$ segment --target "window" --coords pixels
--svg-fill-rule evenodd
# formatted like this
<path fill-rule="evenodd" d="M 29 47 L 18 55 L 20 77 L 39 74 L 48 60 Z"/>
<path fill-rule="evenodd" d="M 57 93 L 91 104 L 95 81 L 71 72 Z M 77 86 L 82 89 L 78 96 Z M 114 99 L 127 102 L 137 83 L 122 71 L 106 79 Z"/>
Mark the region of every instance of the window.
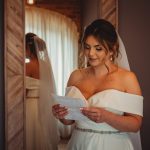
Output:
<path fill-rule="evenodd" d="M 30 7 L 26 7 L 25 14 L 25 33 L 32 32 L 36 34 L 40 37 L 46 42 L 48 53 L 52 65 L 56 86 L 57 92 L 60 96 L 65 94 L 65 88 L 70 74 L 76 67 L 77 69 L 77 65 L 78 59 L 77 61 L 78 55 L 78 36 L 77 27 L 75 23 L 70 19 L 56 12 L 40 8 Z"/>

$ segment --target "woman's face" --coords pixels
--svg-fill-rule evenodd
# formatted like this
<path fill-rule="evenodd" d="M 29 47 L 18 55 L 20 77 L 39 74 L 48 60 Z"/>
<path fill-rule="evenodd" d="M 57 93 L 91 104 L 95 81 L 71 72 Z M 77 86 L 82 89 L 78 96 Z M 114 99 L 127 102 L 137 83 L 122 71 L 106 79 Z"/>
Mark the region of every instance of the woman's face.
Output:
<path fill-rule="evenodd" d="M 89 62 L 90 66 L 94 66 L 92 67 L 102 65 L 108 60 L 109 60 L 110 56 L 110 52 L 107 52 L 106 48 L 93 36 L 91 35 L 90 37 L 89 35 L 85 41 L 84 46 L 84 53 L 87 58 L 88 62 Z"/>

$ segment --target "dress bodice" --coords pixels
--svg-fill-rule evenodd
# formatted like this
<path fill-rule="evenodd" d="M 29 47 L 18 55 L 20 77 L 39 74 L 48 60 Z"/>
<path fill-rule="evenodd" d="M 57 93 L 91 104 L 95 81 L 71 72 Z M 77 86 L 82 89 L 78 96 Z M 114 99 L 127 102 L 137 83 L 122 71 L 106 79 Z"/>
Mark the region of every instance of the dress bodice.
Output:
<path fill-rule="evenodd" d="M 25 80 L 26 78 L 26 88 L 27 92 L 26 95 L 27 99 L 29 97 L 39 97 L 39 89 L 40 81 L 37 79 L 30 77 L 26 76 Z"/>
<path fill-rule="evenodd" d="M 81 92 L 77 87 L 73 86 L 69 87 L 67 87 L 66 92 L 66 96 L 70 97 L 79 98 L 83 99 L 87 104 L 87 106 L 91 107 L 101 107 L 111 112 L 115 113 L 119 115 L 123 115 L 125 111 L 126 112 L 141 115 L 142 117 L 143 109 L 143 97 L 138 95 L 127 93 L 118 90 L 112 89 L 107 89 L 103 91 L 96 93 L 86 100 L 82 93 Z M 81 128 L 91 128 L 97 130 L 101 130 L 112 131 L 117 130 L 105 123 L 96 123 L 90 120 L 86 120 L 88 121 L 76 121 L 77 126 L 78 126 Z"/>

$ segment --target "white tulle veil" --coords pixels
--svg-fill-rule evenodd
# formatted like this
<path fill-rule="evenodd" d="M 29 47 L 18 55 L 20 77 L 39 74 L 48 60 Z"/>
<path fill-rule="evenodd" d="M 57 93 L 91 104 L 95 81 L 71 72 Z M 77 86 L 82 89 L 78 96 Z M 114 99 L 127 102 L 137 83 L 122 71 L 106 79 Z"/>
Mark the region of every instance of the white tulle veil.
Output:
<path fill-rule="evenodd" d="M 118 33 L 117 32 L 118 37 L 119 47 L 120 54 L 119 56 L 115 61 L 115 63 L 119 64 L 117 65 L 125 69 L 130 70 L 130 68 L 127 56 L 125 47 L 123 42 Z M 136 133 L 129 133 L 130 137 L 134 147 L 134 150 L 142 150 L 140 135 L 140 132 Z"/>
<path fill-rule="evenodd" d="M 40 80 L 40 93 L 38 103 L 38 115 L 43 135 L 43 139 L 45 142 L 45 147 L 43 147 L 43 149 L 48 150 L 57 150 L 57 147 L 59 139 L 58 131 L 57 126 L 57 122 L 52 113 L 52 106 L 54 103 L 53 98 L 52 100 L 51 94 L 55 94 L 56 92 L 54 78 L 52 69 L 50 61 L 48 55 L 45 42 L 37 36 L 34 37 L 35 46 L 37 53 L 38 60 L 39 64 Z"/>

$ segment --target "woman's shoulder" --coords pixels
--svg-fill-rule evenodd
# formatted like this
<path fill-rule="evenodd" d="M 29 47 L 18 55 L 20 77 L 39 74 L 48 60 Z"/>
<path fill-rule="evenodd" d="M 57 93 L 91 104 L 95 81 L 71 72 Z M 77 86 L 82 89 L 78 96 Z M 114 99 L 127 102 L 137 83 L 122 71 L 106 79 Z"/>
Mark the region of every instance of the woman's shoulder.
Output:
<path fill-rule="evenodd" d="M 136 78 L 136 74 L 132 71 L 119 67 L 118 68 L 118 74 L 122 79 L 127 80 L 132 80 L 130 79 L 134 80 Z"/>
<path fill-rule="evenodd" d="M 119 67 L 118 66 L 118 71 L 117 69 L 118 74 L 122 76 L 122 77 L 131 76 L 135 75 L 135 73 L 129 70 Z"/>
<path fill-rule="evenodd" d="M 33 59 L 28 63 L 26 65 L 26 75 L 34 78 L 39 78 L 39 64 L 37 59 Z"/>
<path fill-rule="evenodd" d="M 68 82 L 68 86 L 74 85 L 78 82 L 81 81 L 86 74 L 87 70 L 87 68 L 82 68 L 84 69 L 77 69 L 72 72 L 69 78 Z"/>
<path fill-rule="evenodd" d="M 127 70 L 122 68 L 118 68 L 118 72 L 120 79 L 123 84 L 125 88 L 126 92 L 134 94 L 141 95 L 141 91 L 140 87 L 136 74 L 132 71 Z"/>

